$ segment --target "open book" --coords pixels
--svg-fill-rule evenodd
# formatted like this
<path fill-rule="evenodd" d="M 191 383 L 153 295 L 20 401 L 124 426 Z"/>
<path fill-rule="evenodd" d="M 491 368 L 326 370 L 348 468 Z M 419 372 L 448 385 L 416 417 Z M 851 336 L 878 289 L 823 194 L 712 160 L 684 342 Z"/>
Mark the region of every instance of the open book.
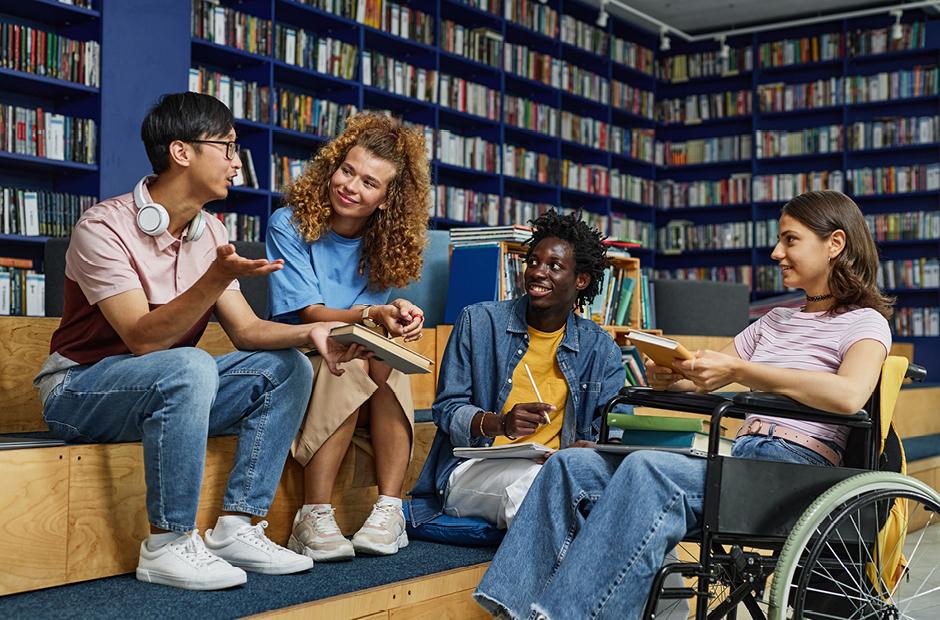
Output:
<path fill-rule="evenodd" d="M 453 456 L 460 458 L 523 458 L 535 460 L 553 451 L 549 448 L 541 444 L 530 442 L 523 442 L 487 447 L 454 447 Z"/>
<path fill-rule="evenodd" d="M 653 360 L 658 366 L 672 367 L 673 362 L 678 361 L 692 359 L 692 354 L 680 343 L 671 339 L 642 332 L 630 331 L 627 335 L 627 339 L 642 352 Z"/>
<path fill-rule="evenodd" d="M 334 327 L 330 333 L 331 338 L 343 344 L 359 344 L 374 354 L 375 358 L 406 374 L 425 374 L 430 372 L 433 361 L 413 351 L 393 340 L 387 338 L 361 325 L 355 324 Z"/>

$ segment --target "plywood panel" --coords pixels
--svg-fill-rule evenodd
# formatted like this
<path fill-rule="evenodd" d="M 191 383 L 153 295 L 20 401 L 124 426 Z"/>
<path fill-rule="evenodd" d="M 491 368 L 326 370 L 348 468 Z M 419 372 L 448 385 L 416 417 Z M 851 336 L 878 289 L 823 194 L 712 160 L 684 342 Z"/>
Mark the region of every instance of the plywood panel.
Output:
<path fill-rule="evenodd" d="M 51 336 L 59 324 L 59 318 L 17 317 L 1 317 L 0 322 L 0 396 L 0 433 L 5 433 L 49 430 L 42 419 L 37 393 L 31 382 L 48 355 Z"/>
<path fill-rule="evenodd" d="M 436 359 L 435 372 L 436 380 L 439 380 L 439 375 L 441 363 L 445 349 L 452 331 L 453 331 L 453 325 L 438 325 L 436 328 L 436 340 L 435 344 L 436 348 Z"/>
<path fill-rule="evenodd" d="M 426 329 L 423 333 L 423 337 L 416 342 L 404 343 L 407 347 L 428 358 L 435 361 L 435 368 L 428 374 L 411 375 L 411 383 L 415 409 L 429 409 L 433 402 L 435 395 L 437 370 L 436 351 L 436 329 Z"/>
<path fill-rule="evenodd" d="M 67 565 L 69 447 L 56 447 L 1 451 L 0 456 L 0 469 L 3 473 L 3 483 L 0 487 L 0 556 L 3 560 L 3 566 L 0 570 L 0 595 L 57 585 L 65 581 Z"/>
<path fill-rule="evenodd" d="M 70 448 L 70 462 L 68 529 L 68 581 L 73 582 L 133 571 L 136 567 L 140 542 L 150 533 L 146 511 L 146 489 L 143 470 L 143 446 L 138 443 L 117 444 L 74 446 Z"/>
<path fill-rule="evenodd" d="M 901 389 L 895 409 L 893 421 L 900 437 L 910 437 L 940 433 L 940 388 L 936 387 L 924 388 Z"/>
<path fill-rule="evenodd" d="M 419 603 L 405 606 L 390 610 L 388 614 L 389 620 L 484 620 L 491 616 L 472 599 L 473 588 L 463 591 L 450 594 Z"/>
<path fill-rule="evenodd" d="M 198 347 L 203 349 L 215 356 L 230 353 L 236 349 L 218 322 L 209 322 L 202 337 L 197 344 Z"/>

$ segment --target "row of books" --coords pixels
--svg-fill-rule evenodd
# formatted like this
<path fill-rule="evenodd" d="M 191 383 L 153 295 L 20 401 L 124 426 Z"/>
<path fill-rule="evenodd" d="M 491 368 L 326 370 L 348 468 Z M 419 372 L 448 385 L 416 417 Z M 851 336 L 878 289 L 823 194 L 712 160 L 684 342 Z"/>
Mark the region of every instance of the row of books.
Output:
<path fill-rule="evenodd" d="M 882 72 L 872 75 L 845 77 L 845 101 L 850 104 L 901 99 L 934 95 L 938 94 L 938 67 L 934 66 L 917 66 L 909 70 L 902 70 L 890 72 Z"/>
<path fill-rule="evenodd" d="M 758 265 L 756 272 L 756 290 L 760 292 L 775 292 L 784 290 L 782 270 L 776 264 L 774 265 Z"/>
<path fill-rule="evenodd" d="M 563 42 L 597 55 L 604 56 L 608 55 L 609 36 L 606 31 L 593 25 L 579 20 L 569 15 L 562 15 L 560 25 L 560 38 Z"/>
<path fill-rule="evenodd" d="M 605 270 L 603 280 L 599 283 L 598 292 L 594 299 L 583 312 L 585 317 L 604 325 L 631 325 L 635 327 L 633 319 L 634 315 L 631 311 L 635 304 L 641 303 L 640 294 L 636 289 L 642 285 L 642 278 L 638 261 L 634 260 L 621 266 L 615 263 L 609 268 Z"/>
<path fill-rule="evenodd" d="M 863 56 L 879 54 L 890 52 L 923 48 L 925 45 L 927 25 L 924 21 L 901 24 L 901 38 L 897 39 L 893 36 L 890 29 L 886 27 L 866 30 L 856 30 L 848 33 L 848 39 L 847 43 L 848 53 L 853 56 Z"/>
<path fill-rule="evenodd" d="M 412 7 L 386 0 L 358 0 L 355 4 L 356 8 L 355 14 L 346 16 L 366 25 L 389 33 L 393 35 L 417 41 L 429 45 L 433 45 L 434 39 L 434 20 L 431 15 Z"/>
<path fill-rule="evenodd" d="M 601 196 L 610 196 L 610 185 L 611 170 L 606 166 L 594 164 L 582 164 L 564 158 L 561 163 L 561 184 L 563 188 Z"/>
<path fill-rule="evenodd" d="M 669 179 L 656 181 L 655 200 L 655 207 L 663 209 L 709 206 L 726 206 L 738 204 L 746 204 L 750 202 L 751 173 L 738 173 L 726 178 L 715 180 L 678 181 Z"/>
<path fill-rule="evenodd" d="M 273 48 L 271 21 L 225 7 L 212 0 L 194 0 L 192 6 L 192 35 L 220 45 L 231 47 L 254 54 L 270 56 Z"/>
<path fill-rule="evenodd" d="M 559 15 L 558 11 L 537 0 L 503 0 L 503 14 L 504 18 L 524 26 L 551 38 L 557 38 L 559 30 Z"/>
<path fill-rule="evenodd" d="M 882 288 L 895 289 L 906 288 L 910 289 L 929 288 L 940 288 L 940 261 L 936 258 L 920 257 L 911 259 L 897 260 L 881 260 L 877 276 L 878 286 Z"/>
<path fill-rule="evenodd" d="M 503 100 L 503 117 L 505 123 L 540 133 L 548 136 L 557 137 L 559 133 L 559 110 L 547 104 L 540 103 L 521 97 L 517 97 L 504 93 Z"/>
<path fill-rule="evenodd" d="M 45 282 L 44 275 L 34 270 L 32 259 L 19 259 L 0 257 L 0 315 L 9 316 L 45 316 Z"/>
<path fill-rule="evenodd" d="M 774 202 L 785 201 L 805 192 L 827 190 L 844 191 L 844 174 L 840 169 L 830 171 L 815 171 L 796 173 L 785 173 L 753 176 L 752 185 L 752 201 L 757 202 Z"/>
<path fill-rule="evenodd" d="M 851 150 L 862 150 L 888 148 L 921 144 L 930 144 L 940 141 L 940 121 L 937 115 L 931 116 L 883 118 L 865 122 L 856 122 L 849 125 L 846 132 L 847 147 Z"/>
<path fill-rule="evenodd" d="M 619 153 L 637 159 L 652 162 L 654 154 L 654 139 L 655 133 L 652 128 L 647 129 L 639 128 L 628 129 L 614 125 L 589 117 L 583 117 L 571 112 L 563 110 L 560 116 L 560 137 L 564 140 L 570 141 L 597 149 Z"/>
<path fill-rule="evenodd" d="M 266 86 L 260 86 L 257 82 L 235 79 L 225 74 L 213 71 L 204 67 L 194 67 L 189 70 L 188 91 L 214 96 L 227 105 L 236 119 L 243 119 L 263 123 L 269 123 L 270 97 L 270 89 Z"/>
<path fill-rule="evenodd" d="M 777 244 L 779 236 L 779 220 L 775 218 L 773 219 L 754 221 L 754 248 L 762 248 L 772 247 Z"/>
<path fill-rule="evenodd" d="M 555 88 L 561 88 L 562 80 L 562 69 L 564 61 L 549 54 L 540 52 L 529 48 L 525 45 L 506 42 L 504 47 L 503 62 L 503 70 L 528 79 L 546 84 Z"/>
<path fill-rule="evenodd" d="M 610 56 L 613 61 L 632 68 L 642 73 L 649 75 L 653 75 L 655 71 L 654 55 L 652 50 L 637 43 L 623 39 L 613 34 L 611 42 Z"/>
<path fill-rule="evenodd" d="M 655 98 L 652 92 L 638 88 L 614 78 L 611 82 L 611 105 L 616 109 L 649 119 L 653 119 L 655 112 Z"/>
<path fill-rule="evenodd" d="M 93 87 L 100 87 L 100 64 L 101 60 L 100 45 L 97 41 L 80 41 L 25 25 L 0 21 L 0 68 L 4 68 L 77 83 Z"/>
<path fill-rule="evenodd" d="M 663 57 L 659 58 L 658 69 L 658 78 L 663 81 L 677 83 L 702 78 L 737 74 L 744 71 L 750 71 L 753 67 L 753 55 L 751 47 L 730 48 L 728 55 L 723 57 L 718 50 Z"/>
<path fill-rule="evenodd" d="M 815 36 L 781 40 L 760 44 L 758 48 L 758 63 L 761 68 L 781 67 L 797 64 L 813 63 L 841 58 L 845 51 L 845 38 L 843 33 L 825 33 Z"/>
<path fill-rule="evenodd" d="M 438 93 L 437 89 L 438 83 L 436 70 L 417 67 L 378 52 L 366 50 L 362 52 L 362 83 L 367 86 L 372 86 L 398 95 L 410 97 L 423 101 L 436 102 Z"/>
<path fill-rule="evenodd" d="M 319 36 L 302 29 L 297 29 L 277 24 L 275 28 L 274 49 L 274 58 L 290 65 L 312 70 L 348 80 L 354 80 L 356 76 L 358 53 L 356 46 L 337 39 Z"/>
<path fill-rule="evenodd" d="M 940 189 L 940 163 L 905 166 L 890 166 L 884 167 L 851 169 L 846 172 L 849 182 L 849 191 L 854 195 L 865 195 L 888 194 L 922 191 L 930 191 Z"/>
<path fill-rule="evenodd" d="M 653 163 L 655 155 L 655 131 L 651 129 L 637 128 L 627 129 L 616 126 L 611 126 L 611 139 L 610 150 L 637 160 Z"/>
<path fill-rule="evenodd" d="M 865 219 L 871 233 L 876 241 L 882 241 L 940 239 L 940 213 L 928 211 L 915 211 L 873 215 L 865 215 Z"/>
<path fill-rule="evenodd" d="M 783 112 L 841 105 L 843 100 L 843 81 L 841 77 L 830 77 L 806 83 L 790 84 L 781 82 L 758 85 L 758 94 L 759 110 L 764 113 L 777 112 Z"/>
<path fill-rule="evenodd" d="M 631 202 L 642 205 L 654 205 L 655 189 L 655 182 L 651 179 L 644 178 L 615 169 L 610 169 L 610 180 L 609 195 L 613 198 Z"/>
<path fill-rule="evenodd" d="M 624 345 L 620 347 L 621 351 L 621 360 L 624 366 L 626 373 L 626 384 L 632 386 L 647 386 L 648 382 L 645 371 L 645 364 L 639 351 L 634 345 Z"/>
<path fill-rule="evenodd" d="M 676 166 L 744 160 L 751 157 L 753 137 L 749 134 L 718 137 L 690 140 L 685 142 L 657 141 L 655 149 L 655 164 L 662 166 Z"/>
<path fill-rule="evenodd" d="M 492 173 L 497 173 L 501 170 L 499 145 L 487 141 L 482 138 L 463 136 L 446 129 L 438 129 L 437 134 L 437 159 L 444 163 Z"/>
<path fill-rule="evenodd" d="M 4 104 L 0 104 L 0 151 L 8 152 L 57 160 L 92 164 L 96 163 L 97 147 L 97 127 L 94 120 L 49 113 L 41 108 L 34 109 Z"/>
<path fill-rule="evenodd" d="M 510 195 L 503 196 L 503 221 L 508 222 L 527 223 L 535 219 L 550 209 L 555 208 L 554 204 L 533 202 L 517 198 Z"/>
<path fill-rule="evenodd" d="M 463 112 L 496 121 L 500 119 L 500 92 L 480 84 L 457 77 L 441 73 L 438 104 Z"/>
<path fill-rule="evenodd" d="M 491 226 L 495 226 L 499 224 L 500 200 L 498 195 L 480 192 L 467 188 L 454 187 L 443 185 L 438 185 L 433 189 L 432 203 L 429 215 L 433 217 L 439 217 Z"/>
<path fill-rule="evenodd" d="M 68 236 L 72 228 L 84 210 L 97 203 L 97 197 L 91 196 L 18 188 L 0 187 L 0 233 L 33 236 L 51 236 L 55 237 Z"/>
<path fill-rule="evenodd" d="M 557 206 L 556 211 L 561 215 L 570 215 L 580 212 L 580 219 L 590 226 L 596 228 L 603 234 L 609 234 L 608 226 L 609 222 L 609 217 L 605 214 L 592 212 L 587 210 L 571 207 Z M 610 247 L 607 252 L 608 256 L 612 256 L 616 252 Z M 628 253 L 624 252 L 620 252 L 620 256 L 628 257 Z"/>
<path fill-rule="evenodd" d="M 940 336 L 940 308 L 936 307 L 897 307 L 891 320 L 892 329 L 895 335 L 905 337 Z"/>
<path fill-rule="evenodd" d="M 665 124 L 682 124 L 686 125 L 695 124 L 710 120 L 751 114 L 752 108 L 752 90 L 738 90 L 710 93 L 695 94 L 673 99 L 663 99 L 656 102 L 656 121 Z"/>
<path fill-rule="evenodd" d="M 233 180 L 233 186 L 243 186 L 258 189 L 260 185 L 254 164 L 252 155 L 250 149 L 242 147 L 239 151 L 239 158 L 242 164 L 241 168 L 236 176 Z"/>
<path fill-rule="evenodd" d="M 285 129 L 327 137 L 339 135 L 349 117 L 357 112 L 356 106 L 351 104 L 343 104 L 324 99 L 319 99 L 313 96 L 284 89 L 275 90 L 273 113 L 275 125 Z"/>
<path fill-rule="evenodd" d="M 650 248 L 655 238 L 655 227 L 652 222 L 640 220 L 632 219 L 617 213 L 612 213 L 610 220 L 610 228 L 609 233 L 612 238 L 629 240 L 638 243 L 641 247 Z"/>
<path fill-rule="evenodd" d="M 729 222 L 716 224 L 705 224 L 697 225 L 687 220 L 671 220 L 664 226 L 657 229 L 657 250 L 662 253 L 680 253 L 687 251 L 726 249 L 741 249 L 753 247 L 754 241 L 752 222 L 748 221 Z"/>
<path fill-rule="evenodd" d="M 809 128 L 790 131 L 784 130 L 759 130 L 755 131 L 756 155 L 758 159 L 782 157 L 790 157 L 809 154 L 842 152 L 843 148 L 842 138 L 843 128 L 841 124 Z"/>
<path fill-rule="evenodd" d="M 502 51 L 503 41 L 501 33 L 485 28 L 476 28 L 464 26 L 449 20 L 441 21 L 440 47 L 447 51 L 475 61 L 496 67 L 500 66 L 500 55 Z"/>
<path fill-rule="evenodd" d="M 513 145 L 508 143 L 503 145 L 503 175 L 515 177 L 546 184 L 557 184 L 559 180 L 559 168 L 557 160 L 543 153 L 528 150 L 523 147 Z"/>
<path fill-rule="evenodd" d="M 234 213 L 218 212 L 209 214 L 218 219 L 224 225 L 229 240 L 252 242 L 257 242 L 261 241 L 262 233 L 260 216 L 241 213 Z"/>
<path fill-rule="evenodd" d="M 744 284 L 751 287 L 753 268 L 749 265 L 739 265 L 737 266 L 715 266 L 682 268 L 667 270 L 658 269 L 654 271 L 654 277 L 658 279 L 669 279 L 703 281 L 714 281 Z"/>

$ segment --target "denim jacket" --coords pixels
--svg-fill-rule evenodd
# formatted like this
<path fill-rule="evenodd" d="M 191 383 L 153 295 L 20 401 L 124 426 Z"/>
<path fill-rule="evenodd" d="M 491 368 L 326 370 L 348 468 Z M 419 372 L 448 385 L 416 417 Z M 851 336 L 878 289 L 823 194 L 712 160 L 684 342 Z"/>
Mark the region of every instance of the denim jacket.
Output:
<path fill-rule="evenodd" d="M 453 447 L 491 445 L 493 438 L 472 438 L 470 425 L 473 418 L 480 410 L 501 412 L 510 394 L 513 371 L 528 349 L 528 330 L 526 315 L 528 300 L 527 295 L 517 300 L 478 303 L 465 308 L 458 317 L 440 365 L 437 396 L 432 408 L 433 419 L 438 428 L 427 460 L 414 488 L 410 492 L 410 517 L 415 527 L 443 513 L 444 496 L 450 474 L 463 459 L 453 457 Z M 580 318 L 572 312 L 568 317 L 565 334 L 557 350 L 556 358 L 569 390 L 559 444 L 564 447 L 576 440 L 596 440 L 600 425 L 600 410 L 625 384 L 625 374 L 620 349 L 608 334 L 592 321 Z"/>

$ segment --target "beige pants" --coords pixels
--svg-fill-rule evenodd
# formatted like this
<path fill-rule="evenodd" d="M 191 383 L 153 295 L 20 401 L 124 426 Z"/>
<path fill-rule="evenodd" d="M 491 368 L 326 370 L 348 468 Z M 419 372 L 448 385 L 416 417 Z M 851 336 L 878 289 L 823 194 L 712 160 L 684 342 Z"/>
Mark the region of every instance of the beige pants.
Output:
<path fill-rule="evenodd" d="M 378 387 L 368 374 L 367 365 L 356 361 L 343 364 L 344 372 L 342 376 L 334 376 L 322 363 L 322 358 L 318 356 L 309 357 L 314 369 L 314 379 L 313 390 L 305 418 L 291 448 L 292 455 L 304 467 L 323 444 L 351 414 L 369 400 Z M 387 383 L 408 419 L 413 437 L 414 433 L 414 409 L 409 376 L 392 368 Z M 369 454 L 373 453 L 370 436 L 362 429 L 357 429 L 352 441 Z"/>

